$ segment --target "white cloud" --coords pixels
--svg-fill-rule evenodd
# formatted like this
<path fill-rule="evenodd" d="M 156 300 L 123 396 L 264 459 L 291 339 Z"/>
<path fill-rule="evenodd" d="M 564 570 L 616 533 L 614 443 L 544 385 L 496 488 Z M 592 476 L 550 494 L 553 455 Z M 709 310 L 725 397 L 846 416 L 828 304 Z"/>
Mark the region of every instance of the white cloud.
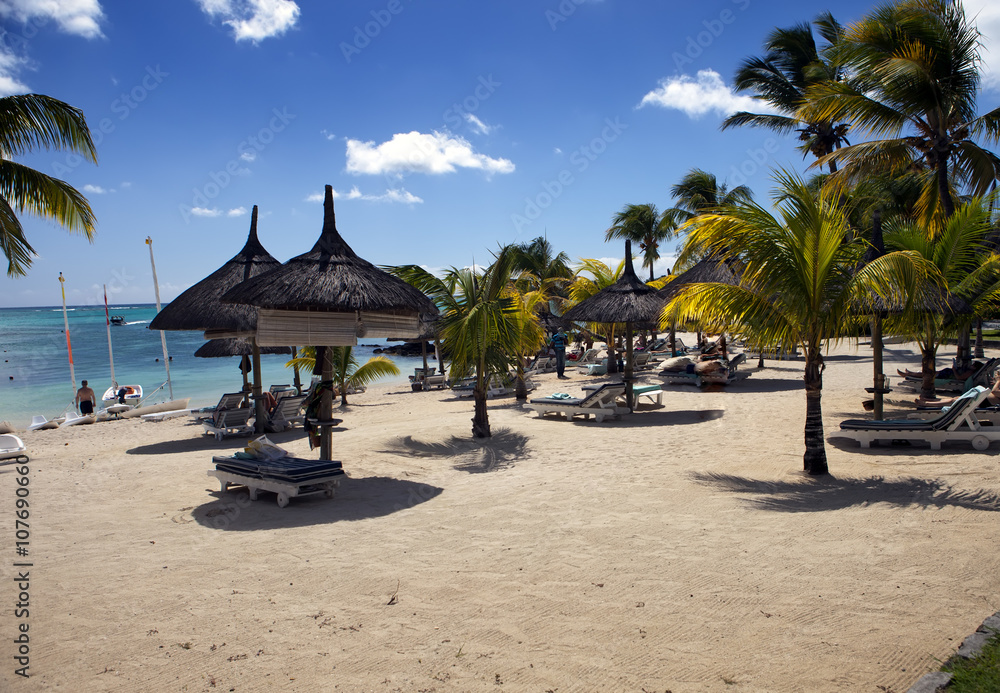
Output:
<path fill-rule="evenodd" d="M 194 216 L 212 218 L 220 216 L 221 211 L 215 208 L 207 208 L 195 207 L 190 210 L 190 214 Z"/>
<path fill-rule="evenodd" d="M 334 190 L 332 195 L 336 199 L 352 200 L 359 199 L 364 201 L 411 204 L 422 204 L 424 200 L 402 188 L 396 189 L 388 189 L 382 194 L 378 195 L 362 193 L 356 185 L 351 190 L 345 193 Z M 306 197 L 306 202 L 323 202 L 324 196 L 320 193 L 314 193 Z"/>
<path fill-rule="evenodd" d="M 246 162 L 252 162 L 256 160 L 257 156 L 257 151 L 249 149 L 240 154 L 240 159 Z"/>
<path fill-rule="evenodd" d="M 267 38 L 281 35 L 294 26 L 300 14 L 300 7 L 292 0 L 197 0 L 202 10 L 211 17 L 221 17 L 224 23 L 233 29 L 235 41 L 249 40 L 255 43 Z"/>
<path fill-rule="evenodd" d="M 238 217 L 243 216 L 247 213 L 247 209 L 241 206 L 241 207 L 231 209 L 227 212 L 227 216 L 232 217 Z"/>
<path fill-rule="evenodd" d="M 336 134 L 332 133 L 325 129 L 321 129 L 320 133 L 323 135 L 326 140 L 332 140 L 336 139 Z"/>
<path fill-rule="evenodd" d="M 105 194 L 109 191 L 100 186 L 87 184 L 82 187 L 83 192 L 94 194 Z"/>
<path fill-rule="evenodd" d="M 55 20 L 58 26 L 63 32 L 89 38 L 101 37 L 100 23 L 103 18 L 103 12 L 98 0 L 3 0 L 0 4 L 0 17 L 11 18 L 26 23 L 36 20 Z"/>
<path fill-rule="evenodd" d="M 476 116 L 470 113 L 465 113 L 464 118 L 475 133 L 482 134 L 488 134 L 494 130 L 495 126 L 490 126 L 484 123 Z"/>
<path fill-rule="evenodd" d="M 724 83 L 719 73 L 709 69 L 698 71 L 696 80 L 688 75 L 683 75 L 662 79 L 659 87 L 644 96 L 639 106 L 653 105 L 665 108 L 679 110 L 696 119 L 710 112 L 714 112 L 721 116 L 727 116 L 738 111 L 748 111 L 758 113 L 773 112 L 767 105 L 748 96 L 734 94 L 729 86 Z"/>
<path fill-rule="evenodd" d="M 994 91 L 1000 91 L 1000 46 L 1000 6 L 993 0 L 965 0 L 963 4 L 967 17 L 974 21 L 982 35 L 981 40 L 983 46 L 981 50 L 983 78 L 983 86 Z"/>
<path fill-rule="evenodd" d="M 561 149 L 562 148 L 557 147 L 555 148 L 554 149 L 554 154 L 556 155 L 560 155 L 563 153 Z"/>
<path fill-rule="evenodd" d="M 488 173 L 512 173 L 516 166 L 508 159 L 496 159 L 476 152 L 468 141 L 461 137 L 445 132 L 421 133 L 413 131 L 393 135 L 392 139 L 377 145 L 373 142 L 364 142 L 352 139 L 347 139 L 347 157 L 346 170 L 351 173 L 376 175 L 385 174 L 400 174 L 407 172 L 434 174 L 452 173 L 458 168 L 480 169 Z"/>
<path fill-rule="evenodd" d="M 16 94 L 21 94 L 29 92 L 30 88 L 26 85 L 18 80 L 16 76 L 17 72 L 23 67 L 25 60 L 11 53 L 7 53 L 0 51 L 0 97 Z"/>

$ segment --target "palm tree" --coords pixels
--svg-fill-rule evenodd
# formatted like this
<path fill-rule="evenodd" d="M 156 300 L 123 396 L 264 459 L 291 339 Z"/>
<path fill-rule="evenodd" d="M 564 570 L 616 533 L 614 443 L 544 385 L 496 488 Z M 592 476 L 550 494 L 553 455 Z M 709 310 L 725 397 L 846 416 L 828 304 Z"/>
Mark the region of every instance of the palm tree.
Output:
<path fill-rule="evenodd" d="M 840 196 L 825 190 L 817 195 L 803 179 L 783 170 L 775 175 L 778 186 L 773 202 L 779 216 L 751 201 L 742 201 L 717 212 L 699 216 L 690 223 L 689 246 L 699 252 L 707 248 L 721 256 L 738 257 L 742 266 L 741 284 L 700 283 L 686 285 L 664 309 L 663 320 L 668 322 L 675 312 L 711 326 L 729 326 L 757 344 L 799 344 L 805 355 L 806 410 L 804 468 L 810 475 L 828 474 L 823 431 L 821 398 L 824 363 L 822 349 L 827 341 L 842 339 L 860 329 L 866 321 L 859 307 L 871 304 L 876 296 L 890 303 L 902 302 L 904 289 L 933 271 L 915 253 L 890 252 L 858 268 L 868 244 L 852 240 Z"/>
<path fill-rule="evenodd" d="M 569 288 L 570 301 L 573 306 L 596 294 L 603 289 L 615 284 L 621 276 L 625 266 L 625 259 L 613 271 L 607 264 L 595 259 L 581 259 L 581 263 L 575 273 L 576 278 Z M 608 358 L 607 373 L 612 374 L 617 373 L 617 362 L 616 341 L 617 335 L 623 333 L 626 325 L 617 323 L 605 324 L 589 323 L 586 328 L 592 333 L 603 334 L 607 344 Z"/>
<path fill-rule="evenodd" d="M 54 220 L 69 230 L 82 232 L 89 241 L 95 233 L 96 219 L 85 197 L 67 183 L 12 160 L 38 149 L 65 149 L 79 154 L 89 161 L 96 163 L 96 150 L 82 111 L 51 97 L 35 94 L 0 97 L 0 250 L 8 261 L 8 276 L 25 276 L 35 254 L 26 237 L 17 214 L 27 213 Z"/>
<path fill-rule="evenodd" d="M 754 126 L 765 127 L 780 133 L 798 131 L 804 154 L 809 152 L 818 158 L 828 155 L 847 143 L 848 123 L 840 122 L 834 117 L 805 120 L 797 115 L 805 100 L 805 95 L 809 86 L 820 81 L 838 82 L 844 80 L 843 70 L 829 49 L 838 44 L 843 35 L 843 27 L 827 12 L 820 15 L 813 23 L 817 32 L 826 42 L 826 46 L 818 48 L 812 29 L 808 23 L 773 30 L 764 44 L 765 56 L 744 59 L 736 75 L 733 88 L 739 93 L 751 93 L 755 98 L 778 112 L 773 114 L 758 114 L 742 111 L 729 116 L 722 124 L 722 130 L 739 126 Z M 836 162 L 832 159 L 828 163 L 831 173 L 836 171 Z"/>
<path fill-rule="evenodd" d="M 655 204 L 628 204 L 612 218 L 612 227 L 607 229 L 605 240 L 609 241 L 616 238 L 626 239 L 637 243 L 643 251 L 643 266 L 649 269 L 649 281 L 654 281 L 654 262 L 660 258 L 659 249 L 660 244 L 674 235 L 675 227 L 668 216 L 660 215 Z"/>
<path fill-rule="evenodd" d="M 438 325 L 445 345 L 451 353 L 449 376 L 453 381 L 472 373 L 475 377 L 474 394 L 475 406 L 472 431 L 475 438 L 491 437 L 486 401 L 490 378 L 508 379 L 511 366 L 516 366 L 521 335 L 516 324 L 517 299 L 510 289 L 514 274 L 513 262 L 514 250 L 510 245 L 499 250 L 492 265 L 481 274 L 474 270 L 450 268 L 441 279 L 414 264 L 385 269 L 419 289 L 438 305 L 441 315 Z"/>
<path fill-rule="evenodd" d="M 931 306 L 917 314 L 904 316 L 898 321 L 900 330 L 909 332 L 917 342 L 921 351 L 922 374 L 921 397 L 930 399 L 935 396 L 936 351 L 946 337 L 957 336 L 960 342 L 968 335 L 971 317 L 990 313 L 1000 293 L 1000 257 L 991 250 L 988 242 L 992 227 L 992 217 L 988 200 L 974 198 L 959 208 L 934 237 L 929 236 L 923 226 L 908 220 L 886 223 L 886 247 L 917 253 L 935 267 L 943 282 L 944 295 L 960 297 L 972 308 L 972 315 L 959 319 L 938 307 Z M 956 360 L 956 367 L 964 367 L 961 358 Z"/>
<path fill-rule="evenodd" d="M 518 289 L 523 293 L 531 291 L 539 291 L 544 294 L 539 306 L 540 310 L 547 310 L 548 299 L 565 300 L 565 288 L 572 280 L 572 271 L 569 266 L 569 256 L 564 252 L 555 253 L 552 246 L 545 237 L 538 237 L 529 242 L 512 246 L 513 259 L 513 267 L 517 275 Z"/>
<path fill-rule="evenodd" d="M 545 299 L 545 293 L 541 291 L 531 291 L 522 294 L 512 285 L 510 290 L 512 295 L 516 298 L 516 312 L 512 314 L 515 325 L 517 348 L 517 357 L 515 367 L 515 398 L 522 401 L 527 399 L 527 389 L 525 381 L 525 370 L 526 364 L 546 343 L 545 332 L 537 315 L 540 305 Z"/>
<path fill-rule="evenodd" d="M 677 200 L 674 207 L 664 211 L 662 224 L 679 227 L 697 215 L 714 210 L 722 206 L 752 200 L 752 192 L 749 187 L 740 185 L 730 191 L 725 184 L 719 184 L 715 175 L 698 168 L 693 168 L 675 185 L 671 188 L 671 195 Z"/>
<path fill-rule="evenodd" d="M 995 143 L 1000 135 L 1000 108 L 976 117 L 976 99 L 981 82 L 979 31 L 967 20 L 961 3 L 942 0 L 908 0 L 883 5 L 846 31 L 844 37 L 830 51 L 851 74 L 851 80 L 814 82 L 806 91 L 806 102 L 798 113 L 802 119 L 847 118 L 860 130 L 881 139 L 850 145 L 819 158 L 817 166 L 839 161 L 845 164 L 834 180 L 856 181 L 876 170 L 895 172 L 916 168 L 925 171 L 925 185 L 920 207 L 926 224 L 941 209 L 946 219 L 956 212 L 952 184 L 967 187 L 975 195 L 984 196 L 1000 171 L 1000 159 L 973 141 L 976 136 Z"/>
<path fill-rule="evenodd" d="M 328 356 L 333 366 L 333 379 L 340 393 L 341 405 L 346 407 L 348 390 L 363 387 L 383 377 L 398 376 L 400 371 L 394 362 L 385 356 L 377 355 L 373 356 L 363 365 L 359 364 L 351 346 L 328 346 Z M 297 357 L 287 362 L 286 367 L 301 370 L 313 371 L 316 363 L 316 347 L 303 347 Z"/>

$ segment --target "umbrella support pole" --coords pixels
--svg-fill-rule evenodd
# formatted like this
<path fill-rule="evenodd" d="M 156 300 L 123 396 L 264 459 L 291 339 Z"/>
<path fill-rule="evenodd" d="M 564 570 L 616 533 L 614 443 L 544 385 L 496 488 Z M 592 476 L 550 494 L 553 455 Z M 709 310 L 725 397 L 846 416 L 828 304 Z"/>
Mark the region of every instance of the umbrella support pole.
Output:
<path fill-rule="evenodd" d="M 635 402 L 633 384 L 633 327 L 631 322 L 626 322 L 626 358 L 625 358 L 623 379 L 626 386 L 626 404 L 630 411 L 635 409 Z"/>
<path fill-rule="evenodd" d="M 332 430 L 330 426 L 322 426 L 320 430 L 320 460 L 332 461 Z M 333 394 L 331 389 L 323 387 L 320 402 L 320 419 L 325 422 L 332 420 L 332 404 Z M 332 352 L 330 348 L 323 349 L 324 355 L 322 366 L 322 382 L 329 383 L 333 378 Z"/>

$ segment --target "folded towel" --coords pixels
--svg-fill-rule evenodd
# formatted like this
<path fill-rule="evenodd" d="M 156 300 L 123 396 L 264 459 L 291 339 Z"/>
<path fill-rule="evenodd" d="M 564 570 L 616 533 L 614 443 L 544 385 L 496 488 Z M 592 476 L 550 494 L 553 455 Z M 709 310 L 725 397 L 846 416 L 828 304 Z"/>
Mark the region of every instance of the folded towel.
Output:
<path fill-rule="evenodd" d="M 548 397 L 555 399 L 572 399 L 571 395 L 566 393 L 554 393 Z"/>

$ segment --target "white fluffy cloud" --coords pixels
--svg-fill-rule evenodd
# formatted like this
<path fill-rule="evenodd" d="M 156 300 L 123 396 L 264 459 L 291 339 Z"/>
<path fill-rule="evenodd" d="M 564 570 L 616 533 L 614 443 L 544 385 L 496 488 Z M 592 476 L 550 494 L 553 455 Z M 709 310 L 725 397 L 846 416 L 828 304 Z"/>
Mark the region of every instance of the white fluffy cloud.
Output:
<path fill-rule="evenodd" d="M 243 216 L 247 213 L 247 209 L 242 206 L 231 209 L 226 213 L 228 217 L 238 217 Z"/>
<path fill-rule="evenodd" d="M 465 120 L 473 131 L 479 134 L 488 134 L 494 130 L 494 126 L 487 125 L 475 115 L 470 113 L 465 113 L 464 116 Z"/>
<path fill-rule="evenodd" d="M 109 191 L 100 186 L 89 184 L 83 186 L 82 190 L 87 193 L 94 194 L 104 194 Z"/>
<path fill-rule="evenodd" d="M 233 29 L 235 39 L 256 42 L 275 36 L 279 36 L 295 25 L 300 13 L 300 7 L 292 0 L 196 0 L 202 10 L 211 17 L 221 17 L 224 23 Z"/>
<path fill-rule="evenodd" d="M 644 96 L 639 106 L 653 105 L 669 109 L 679 110 L 696 119 L 710 112 L 714 112 L 720 116 L 727 116 L 738 111 L 748 111 L 758 113 L 772 112 L 767 105 L 748 96 L 734 94 L 730 87 L 724 83 L 719 73 L 709 69 L 698 71 L 696 79 L 686 75 L 662 79 L 658 87 Z"/>
<path fill-rule="evenodd" d="M 387 189 L 384 193 L 379 195 L 362 193 L 357 186 L 353 186 L 350 191 L 344 193 L 334 190 L 333 195 L 335 199 L 340 199 L 353 200 L 358 199 L 366 201 L 375 202 L 413 204 L 419 204 L 424 202 L 423 199 L 401 188 L 397 189 Z M 323 202 L 324 198 L 323 193 L 315 193 L 307 196 L 306 201 L 311 202 Z"/>
<path fill-rule="evenodd" d="M 391 140 L 378 144 L 351 139 L 347 139 L 347 157 L 346 170 L 351 173 L 377 175 L 411 173 L 441 174 L 454 172 L 458 168 L 479 169 L 489 174 L 498 173 L 512 173 L 516 166 L 508 159 L 495 159 L 475 151 L 471 144 L 463 138 L 446 132 L 421 133 L 413 132 L 394 134 Z"/>
<path fill-rule="evenodd" d="M 982 35 L 981 39 L 983 46 L 981 53 L 983 60 L 983 85 L 994 91 L 1000 91 L 1000 6 L 993 0 L 965 0 L 963 4 L 967 17 L 974 21 Z M 985 104 L 981 104 L 981 111 L 984 111 Z"/>
<path fill-rule="evenodd" d="M 39 31 L 40 27 L 53 20 L 61 31 L 87 38 L 101 37 L 100 23 L 103 18 L 103 12 L 98 0 L 0 0 L 0 18 L 11 23 L 17 22 L 21 25 L 7 27 L 9 32 L 0 49 L 0 97 L 29 92 L 31 88 L 19 79 L 18 74 L 28 61 L 27 56 L 19 53 L 13 46 L 23 45 Z"/>
<path fill-rule="evenodd" d="M 190 210 L 190 214 L 193 216 L 212 218 L 221 216 L 221 211 L 216 208 L 209 208 L 195 207 Z"/>
<path fill-rule="evenodd" d="M 1 0 L 0 5 L 0 17 L 11 18 L 26 23 L 41 21 L 54 20 L 63 32 L 88 38 L 95 38 L 101 36 L 100 23 L 103 18 L 103 12 L 98 0 Z"/>

